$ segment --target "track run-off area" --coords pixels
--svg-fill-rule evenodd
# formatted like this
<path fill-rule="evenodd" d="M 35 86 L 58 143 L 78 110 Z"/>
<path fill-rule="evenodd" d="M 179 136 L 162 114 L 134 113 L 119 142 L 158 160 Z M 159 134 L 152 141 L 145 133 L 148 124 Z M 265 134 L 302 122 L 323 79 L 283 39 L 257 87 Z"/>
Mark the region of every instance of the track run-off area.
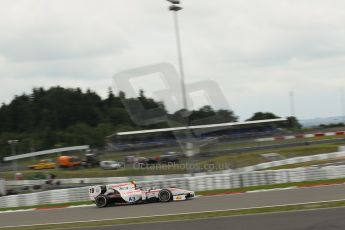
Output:
<path fill-rule="evenodd" d="M 202 230 L 216 229 L 219 230 L 268 230 L 341 230 L 345 229 L 345 220 L 344 216 L 345 207 L 337 208 L 299 211 L 249 215 L 225 217 L 193 220 L 177 221 L 151 223 L 109 226 L 87 228 L 83 228 L 83 230 L 132 230 L 142 229 L 159 230 L 193 229 Z"/>
<path fill-rule="evenodd" d="M 100 209 L 94 206 L 77 207 L 46 210 L 21 211 L 0 213 L 0 228 L 6 227 L 39 225 L 48 224 L 66 223 L 77 222 L 84 222 L 125 218 L 145 217 L 203 212 L 212 211 L 231 210 L 288 205 L 318 202 L 322 202 L 340 200 L 345 200 L 345 185 L 335 185 L 331 186 L 323 186 L 317 187 L 270 191 L 240 194 L 212 196 L 201 196 L 192 200 L 166 203 L 156 203 L 136 205 L 117 206 Z"/>

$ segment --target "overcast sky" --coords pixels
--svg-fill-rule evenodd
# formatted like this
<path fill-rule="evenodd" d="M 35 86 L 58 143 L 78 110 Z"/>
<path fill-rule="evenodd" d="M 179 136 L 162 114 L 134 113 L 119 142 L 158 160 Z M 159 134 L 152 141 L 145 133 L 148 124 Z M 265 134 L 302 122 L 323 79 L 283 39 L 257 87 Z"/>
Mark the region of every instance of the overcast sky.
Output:
<path fill-rule="evenodd" d="M 231 108 L 243 119 L 250 117 L 255 111 L 270 111 L 282 116 L 290 115 L 289 92 L 294 91 L 296 106 L 296 115 L 300 118 L 309 118 L 341 115 L 340 89 L 345 86 L 345 0 L 220 0 L 214 1 L 198 0 L 184 0 L 183 5 L 184 9 L 180 14 L 181 31 L 187 84 L 205 80 L 213 80 L 219 84 Z M 120 71 L 156 63 L 167 62 L 177 66 L 176 50 L 172 15 L 167 9 L 168 3 L 164 0 L 6 0 L 0 0 L 0 84 L 2 88 L 0 95 L 1 102 L 7 103 L 17 94 L 30 93 L 32 88 L 42 86 L 46 87 L 55 86 L 90 88 L 104 97 L 112 83 L 112 76 Z M 153 83 L 141 87 L 150 91 Z"/>

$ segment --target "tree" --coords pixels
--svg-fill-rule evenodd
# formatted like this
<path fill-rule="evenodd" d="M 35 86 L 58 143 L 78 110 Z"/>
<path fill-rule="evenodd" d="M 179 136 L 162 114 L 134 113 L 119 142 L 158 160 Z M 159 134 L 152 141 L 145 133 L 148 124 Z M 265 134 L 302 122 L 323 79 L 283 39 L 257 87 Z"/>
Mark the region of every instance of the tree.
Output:
<path fill-rule="evenodd" d="M 207 118 L 212 117 L 216 115 L 216 113 L 211 106 L 207 105 L 206 105 L 195 111 L 192 111 L 192 114 L 190 116 L 190 120 L 193 121 L 194 121 Z"/>
<path fill-rule="evenodd" d="M 219 123 L 236 122 L 238 121 L 238 116 L 236 116 L 234 112 L 230 110 L 221 109 L 217 111 L 216 112 L 217 120 Z"/>
<path fill-rule="evenodd" d="M 296 117 L 290 116 L 291 117 L 287 117 L 287 122 L 282 124 L 282 127 L 287 128 L 293 130 L 298 130 L 302 128 L 302 125 L 301 125 Z"/>
<path fill-rule="evenodd" d="M 302 128 L 302 126 L 299 122 L 296 117 L 287 117 L 287 121 L 285 122 L 280 122 L 274 125 L 277 127 L 284 128 L 292 130 L 298 130 Z M 246 120 L 248 121 L 263 120 L 280 118 L 280 117 L 272 113 L 268 112 L 257 112 L 250 118 Z"/>
<path fill-rule="evenodd" d="M 238 120 L 238 118 L 234 113 L 233 111 L 229 110 L 222 109 L 218 110 L 214 110 L 211 106 L 207 105 L 202 107 L 198 110 L 197 111 L 193 111 L 191 116 L 190 117 L 191 122 L 195 125 L 212 124 L 223 123 L 234 122 Z"/>
<path fill-rule="evenodd" d="M 122 104 L 120 96 L 118 97 L 115 96 L 111 88 L 108 88 L 108 95 L 106 99 L 104 101 L 104 107 L 107 109 L 115 107 L 123 107 L 123 104 Z"/>
<path fill-rule="evenodd" d="M 120 92 L 116 95 L 109 89 L 107 98 L 103 99 L 90 89 L 84 91 L 79 88 L 65 88 L 57 86 L 46 89 L 39 87 L 33 88 L 32 92 L 28 95 L 24 94 L 16 97 L 8 104 L 2 104 L 0 107 L 0 155 L 6 155 L 10 154 L 9 147 L 6 140 L 13 139 L 19 139 L 18 150 L 24 152 L 28 152 L 33 149 L 38 150 L 53 148 L 57 146 L 65 146 L 86 144 L 97 147 L 104 146 L 104 137 L 124 128 L 135 130 L 140 129 L 132 120 L 123 104 L 125 101 L 136 102 L 132 105 L 142 105 L 147 109 L 157 108 L 166 113 L 163 103 L 154 100 L 145 96 L 144 91 L 140 91 L 140 98 L 126 98 L 125 92 Z M 151 125 L 144 128 L 159 128 L 167 124 L 160 124 L 158 125 Z"/>
<path fill-rule="evenodd" d="M 272 119 L 281 118 L 276 115 L 272 113 L 268 112 L 256 112 L 252 117 L 246 120 L 247 121 L 263 120 Z"/>

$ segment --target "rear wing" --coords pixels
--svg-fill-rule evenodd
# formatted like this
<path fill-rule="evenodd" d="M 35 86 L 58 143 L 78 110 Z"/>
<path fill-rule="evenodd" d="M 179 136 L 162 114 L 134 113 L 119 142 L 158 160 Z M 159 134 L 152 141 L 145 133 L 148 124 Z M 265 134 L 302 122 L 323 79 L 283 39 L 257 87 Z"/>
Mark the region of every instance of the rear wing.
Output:
<path fill-rule="evenodd" d="M 95 185 L 97 186 L 90 186 L 88 189 L 89 198 L 92 200 L 95 200 L 96 197 L 101 194 L 105 192 L 103 191 L 105 186 L 99 185 Z"/>

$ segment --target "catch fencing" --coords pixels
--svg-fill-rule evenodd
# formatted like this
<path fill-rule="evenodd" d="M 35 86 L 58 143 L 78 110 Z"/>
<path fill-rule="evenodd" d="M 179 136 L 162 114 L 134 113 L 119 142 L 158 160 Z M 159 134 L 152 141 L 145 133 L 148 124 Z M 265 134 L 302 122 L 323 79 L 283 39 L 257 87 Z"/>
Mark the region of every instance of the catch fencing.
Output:
<path fill-rule="evenodd" d="M 151 188 L 176 187 L 196 191 L 201 191 L 219 189 L 231 189 L 254 186 L 280 184 L 294 182 L 311 181 L 327 179 L 345 178 L 345 165 L 339 166 L 329 166 L 321 168 L 301 168 L 285 170 L 279 170 L 257 171 L 237 173 L 229 173 L 209 175 L 189 177 L 184 177 L 169 179 L 164 179 L 148 181 L 143 181 L 139 182 L 139 185 L 146 189 Z M 0 208 L 5 208 L 27 206 L 47 204 L 53 204 L 69 202 L 85 201 L 88 200 L 88 187 L 80 187 L 82 188 L 64 189 L 47 191 L 27 194 L 0 197 Z"/>

